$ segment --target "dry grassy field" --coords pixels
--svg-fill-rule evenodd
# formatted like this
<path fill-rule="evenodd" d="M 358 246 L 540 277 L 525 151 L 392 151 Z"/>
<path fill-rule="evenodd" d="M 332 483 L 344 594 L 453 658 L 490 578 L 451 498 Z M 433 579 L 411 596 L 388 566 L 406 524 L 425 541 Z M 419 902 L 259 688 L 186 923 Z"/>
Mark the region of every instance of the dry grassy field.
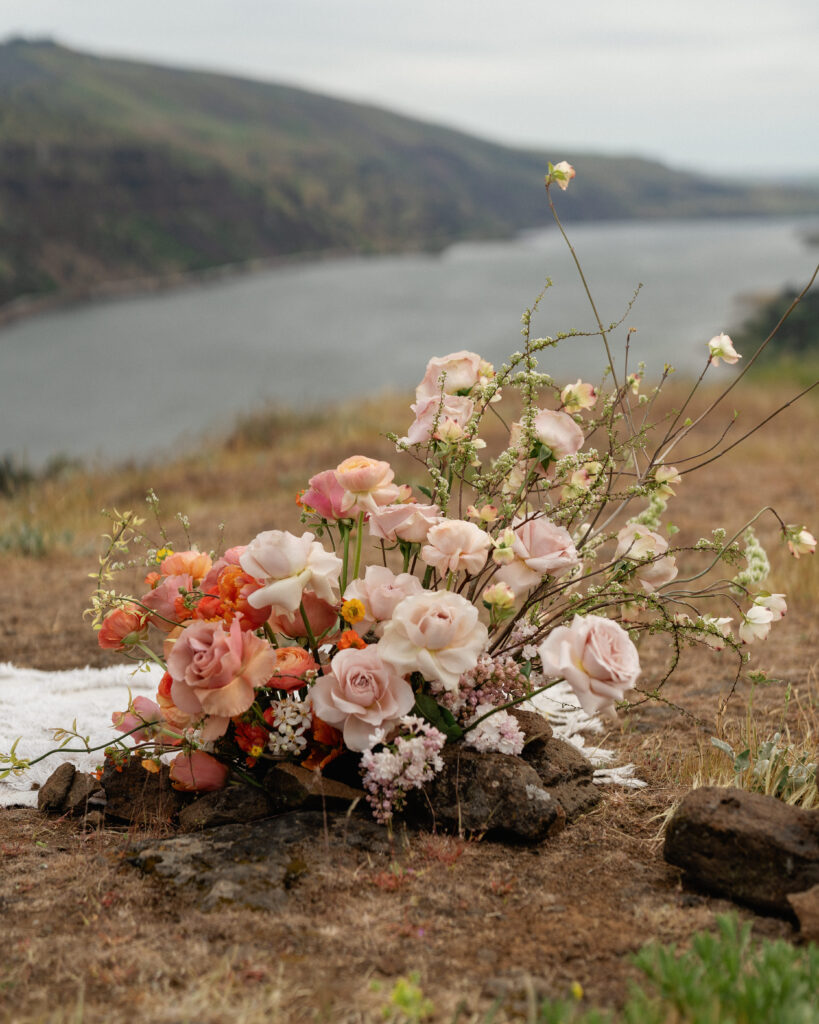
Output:
<path fill-rule="evenodd" d="M 730 780 L 730 764 L 710 743 L 710 736 L 766 739 L 779 729 L 797 746 L 816 750 L 819 698 L 816 608 L 819 582 L 816 559 L 789 557 L 769 516 L 758 529 L 774 566 L 771 590 L 787 592 L 790 611 L 765 642 L 754 647 L 750 668 L 767 672 L 770 681 L 755 686 L 743 677 L 725 708 L 737 671 L 731 652 L 688 651 L 663 692 L 669 703 L 650 701 L 623 712 L 605 743 L 636 764 L 648 788 L 637 791 L 606 790 L 600 806 L 541 847 L 516 847 L 474 838 L 396 832 L 391 852 L 330 854 L 320 834 L 302 856 L 307 868 L 290 890 L 286 910 L 276 914 L 232 907 L 203 911 L 193 892 L 171 891 L 124 862 L 133 834 L 113 827 L 84 833 L 74 821 L 49 819 L 25 808 L 0 811 L 0 889 L 4 954 L 0 963 L 0 1018 L 17 1022 L 174 1022 L 377 1021 L 391 1018 L 384 1008 L 397 980 L 415 971 L 436 1021 L 481 1021 L 500 1000 L 494 1020 L 529 1019 L 540 996 L 564 997 L 577 982 L 591 1005 L 621 1005 L 634 970 L 628 957 L 650 939 L 685 943 L 729 904 L 682 890 L 677 870 L 663 863 L 661 831 L 665 814 L 693 783 Z M 176 461 L 104 471 L 69 470 L 0 498 L 0 659 L 45 670 L 108 664 L 117 656 L 99 650 L 82 613 L 88 602 L 104 520 L 99 508 L 144 509 L 148 487 L 159 495 L 173 537 L 182 541 L 174 513 L 184 512 L 201 547 L 216 546 L 221 522 L 226 545 L 245 543 L 263 529 L 297 529 L 300 514 L 293 497 L 311 475 L 356 452 L 391 460 L 398 479 L 412 481 L 413 470 L 380 433 L 407 429 L 407 398 L 388 398 L 307 418 L 274 411 L 247 420 L 226 440 L 217 440 Z M 715 527 L 738 528 L 763 504 L 773 504 L 785 522 L 817 527 L 819 403 L 810 395 L 722 460 L 686 478 L 672 507 L 683 543 L 692 543 Z M 712 429 L 714 438 L 735 407 L 749 427 L 788 394 L 772 385 L 742 388 Z M 646 687 L 661 673 L 667 653 L 658 641 L 641 652 Z M 740 911 L 758 935 L 790 937 L 790 924 Z"/>

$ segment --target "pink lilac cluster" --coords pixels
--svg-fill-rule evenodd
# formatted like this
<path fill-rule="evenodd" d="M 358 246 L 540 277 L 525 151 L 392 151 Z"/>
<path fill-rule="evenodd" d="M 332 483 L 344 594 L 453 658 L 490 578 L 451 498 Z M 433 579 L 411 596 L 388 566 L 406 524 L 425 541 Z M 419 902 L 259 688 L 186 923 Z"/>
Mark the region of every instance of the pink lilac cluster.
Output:
<path fill-rule="evenodd" d="M 284 699 L 271 701 L 266 717 L 270 728 L 268 748 L 275 757 L 285 758 L 302 753 L 307 746 L 307 733 L 312 725 L 312 703 L 310 699 L 300 701 L 290 696 Z"/>
<path fill-rule="evenodd" d="M 496 711 L 492 704 L 480 704 L 477 709 L 472 721 L 476 721 L 484 715 L 489 715 L 465 734 L 464 742 L 480 752 L 495 752 L 519 756 L 524 747 L 525 737 L 516 719 L 506 711 Z"/>
<path fill-rule="evenodd" d="M 484 654 L 479 657 L 475 667 L 462 675 L 459 680 L 458 689 L 455 693 L 445 693 L 436 697 L 439 703 L 463 719 L 471 718 L 479 705 L 485 704 L 497 707 L 506 704 L 528 692 L 529 684 L 518 663 L 509 655 L 494 657 Z"/>
<path fill-rule="evenodd" d="M 380 750 L 367 749 L 363 752 L 361 758 L 362 778 L 367 800 L 377 821 L 383 824 L 390 822 L 394 811 L 401 811 L 405 804 L 407 791 L 420 787 L 443 769 L 443 762 L 440 753 L 446 741 L 445 735 L 418 716 L 406 716 L 402 721 L 403 732 Z"/>

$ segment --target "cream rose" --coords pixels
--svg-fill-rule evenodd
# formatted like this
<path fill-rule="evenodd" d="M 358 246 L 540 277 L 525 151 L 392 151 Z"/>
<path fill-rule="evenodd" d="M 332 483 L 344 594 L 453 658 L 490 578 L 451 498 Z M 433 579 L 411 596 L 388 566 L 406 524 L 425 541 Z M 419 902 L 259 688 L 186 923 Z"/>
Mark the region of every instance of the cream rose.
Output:
<path fill-rule="evenodd" d="M 403 674 L 419 671 L 430 682 L 439 682 L 444 689 L 455 692 L 461 675 L 475 666 L 488 638 L 488 628 L 479 621 L 477 608 L 460 595 L 446 591 L 426 592 L 408 597 L 397 605 L 378 645 L 382 658 Z"/>
<path fill-rule="evenodd" d="M 370 536 L 393 543 L 399 540 L 415 543 L 422 543 L 426 538 L 430 527 L 442 519 L 438 505 L 424 505 L 413 502 L 380 507 L 370 514 L 369 521 Z"/>
<path fill-rule="evenodd" d="M 242 569 L 261 583 L 261 588 L 248 595 L 248 603 L 255 608 L 270 606 L 277 610 L 292 612 L 298 609 L 305 589 L 309 587 L 319 598 L 334 603 L 338 597 L 338 581 L 342 564 L 341 559 L 329 552 L 307 531 L 300 538 L 287 531 L 272 530 L 261 533 L 246 547 L 239 560 Z"/>
<path fill-rule="evenodd" d="M 612 620 L 594 615 L 581 616 L 577 615 L 570 625 L 554 628 L 538 649 L 546 678 L 563 678 L 570 684 L 583 709 L 590 715 L 613 709 L 615 701 L 622 699 L 625 692 L 633 688 L 640 673 L 639 655 L 626 630 Z"/>
<path fill-rule="evenodd" d="M 497 578 L 506 583 L 519 593 L 539 584 L 546 575 L 557 575 L 580 563 L 580 558 L 571 536 L 566 529 L 553 523 L 545 515 L 537 515 L 525 519 L 515 518 L 512 523 L 513 540 L 511 550 L 514 557 L 512 561 L 502 565 L 497 574 Z"/>
<path fill-rule="evenodd" d="M 533 422 L 533 432 L 538 441 L 550 449 L 555 460 L 577 453 L 584 443 L 584 435 L 580 426 L 566 412 L 547 410 L 539 410 Z M 512 424 L 510 441 L 511 445 L 520 449 L 523 442 L 523 423 L 517 422 Z M 524 458 L 528 457 L 529 453 L 521 450 L 520 454 Z"/>
<path fill-rule="evenodd" d="M 385 566 L 371 565 L 366 568 L 363 579 L 356 579 L 347 588 L 344 595 L 345 600 L 358 599 L 363 603 L 365 610 L 365 617 L 353 627 L 363 636 L 373 625 L 378 635 L 383 631 L 383 623 L 390 619 L 396 606 L 407 597 L 425 592 L 419 579 L 410 573 L 395 574 Z"/>
<path fill-rule="evenodd" d="M 341 729 L 346 747 L 360 752 L 372 746 L 377 730 L 389 731 L 411 710 L 415 702 L 413 690 L 392 665 L 382 660 L 378 646 L 371 645 L 361 650 L 353 648 L 339 651 L 330 663 L 330 672 L 317 680 L 309 691 L 314 711 L 322 720 Z"/>
<path fill-rule="evenodd" d="M 487 553 L 492 544 L 492 540 L 488 533 L 475 524 L 464 520 L 444 519 L 429 529 L 426 545 L 421 548 L 421 558 L 426 564 L 434 567 L 443 575 L 450 571 L 456 573 L 462 570 L 475 575 L 485 566 Z"/>
<path fill-rule="evenodd" d="M 362 455 L 354 455 L 345 460 L 336 467 L 335 473 L 337 482 L 345 492 L 339 503 L 340 508 L 346 515 L 357 511 L 374 512 L 379 505 L 387 505 L 397 500 L 399 496 L 399 488 L 393 483 L 394 472 L 387 462 L 373 459 Z"/>
<path fill-rule="evenodd" d="M 487 365 L 478 354 L 462 350 L 442 357 L 434 357 L 428 362 L 424 377 L 416 389 L 416 397 L 419 402 L 425 399 L 440 398 L 442 391 L 447 395 L 470 390 L 476 385 L 485 373 Z M 442 374 L 446 374 L 442 387 L 440 381 Z"/>

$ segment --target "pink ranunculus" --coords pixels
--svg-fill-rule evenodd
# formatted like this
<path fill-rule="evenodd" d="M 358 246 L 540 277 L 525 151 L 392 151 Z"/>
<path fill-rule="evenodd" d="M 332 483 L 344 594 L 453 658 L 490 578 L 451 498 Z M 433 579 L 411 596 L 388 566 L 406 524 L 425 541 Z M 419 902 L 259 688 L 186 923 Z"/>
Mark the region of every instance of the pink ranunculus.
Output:
<path fill-rule="evenodd" d="M 167 669 L 173 679 L 169 696 L 180 711 L 188 715 L 209 715 L 208 739 L 223 734 L 230 718 L 247 710 L 253 702 L 256 688 L 265 686 L 276 669 L 275 651 L 266 641 L 247 631 L 242 631 L 238 620 L 234 620 L 229 630 L 220 622 L 195 621 L 183 630 L 167 657 Z"/>
<path fill-rule="evenodd" d="M 344 595 L 345 600 L 358 599 L 363 603 L 365 610 L 365 617 L 353 626 L 360 635 L 366 634 L 373 625 L 377 634 L 383 632 L 383 623 L 391 618 L 394 610 L 405 597 L 424 592 L 420 580 L 409 572 L 396 575 L 385 566 L 371 565 L 366 568 L 363 579 L 355 579 L 347 588 Z"/>
<path fill-rule="evenodd" d="M 157 614 L 151 616 L 151 621 L 156 627 L 165 632 L 172 630 L 179 621 L 176 601 L 180 596 L 180 590 L 191 591 L 195 586 L 193 578 L 190 574 L 181 574 L 166 577 L 160 581 L 156 587 L 140 598 L 142 604 Z"/>
<path fill-rule="evenodd" d="M 305 590 L 309 588 L 319 597 L 331 603 L 338 598 L 338 582 L 342 563 L 340 558 L 329 552 L 307 531 L 300 538 L 287 531 L 272 530 L 261 533 L 249 544 L 240 559 L 241 568 L 261 583 L 261 588 L 248 596 L 249 605 L 256 608 L 272 606 L 274 610 L 292 612 L 298 609 Z"/>
<path fill-rule="evenodd" d="M 464 520 L 444 519 L 429 530 L 426 543 L 421 550 L 421 557 L 425 563 L 434 567 L 443 575 L 449 572 L 456 573 L 462 571 L 474 574 L 479 572 L 485 565 L 488 550 L 492 547 L 492 540 L 488 533 L 475 524 Z"/>
<path fill-rule="evenodd" d="M 212 566 L 212 560 L 209 555 L 195 550 L 175 552 L 161 561 L 160 569 L 163 576 L 169 576 L 189 574 L 194 580 L 199 581 L 206 577 Z"/>
<path fill-rule="evenodd" d="M 424 505 L 413 502 L 401 504 L 395 504 L 379 507 L 369 515 L 369 527 L 371 536 L 394 544 L 399 540 L 415 543 L 422 543 L 426 538 L 430 527 L 441 520 L 440 510 L 437 505 Z"/>
<path fill-rule="evenodd" d="M 399 495 L 399 488 L 393 483 L 394 472 L 387 462 L 373 459 L 362 455 L 354 455 L 345 460 L 337 466 L 335 472 L 337 481 L 345 493 L 339 504 L 346 515 L 361 512 L 374 512 L 379 505 L 387 505 L 396 501 Z"/>
<path fill-rule="evenodd" d="M 555 576 L 579 564 L 580 558 L 570 534 L 564 527 L 554 524 L 545 515 L 535 515 L 528 518 L 515 518 L 512 523 L 514 538 L 512 545 L 513 560 L 501 566 L 496 577 L 506 583 L 518 594 L 537 585 L 548 575 Z"/>
<path fill-rule="evenodd" d="M 141 743 L 149 741 L 158 731 L 164 716 L 158 704 L 144 696 L 138 696 L 131 701 L 127 712 L 112 712 L 112 724 L 119 731 L 130 734 L 135 743 Z M 150 727 L 143 729 L 138 729 L 142 724 Z"/>
<path fill-rule="evenodd" d="M 124 650 L 136 643 L 145 640 L 147 636 L 147 628 L 146 621 L 149 615 L 136 605 L 130 603 L 112 610 L 104 619 L 98 634 L 98 643 L 101 648 L 115 650 Z"/>
<path fill-rule="evenodd" d="M 314 637 L 318 637 L 334 627 L 338 619 L 338 603 L 326 601 L 309 590 L 305 590 L 302 596 L 302 603 Z M 308 633 L 300 607 L 292 612 L 274 611 L 268 621 L 275 632 L 294 639 L 307 637 Z"/>
<path fill-rule="evenodd" d="M 442 397 L 440 393 L 420 399 L 410 407 L 416 416 L 408 431 L 407 440 L 410 444 L 419 444 L 428 441 L 432 438 L 436 422 L 440 425 L 448 421 L 462 428 L 466 426 L 474 412 L 474 404 L 469 397 L 447 394 Z"/>
<path fill-rule="evenodd" d="M 360 650 L 355 648 L 339 651 L 331 661 L 329 673 L 319 678 L 310 690 L 313 709 L 320 719 L 341 729 L 346 746 L 352 750 L 361 751 L 373 746 L 376 730 L 390 731 L 412 708 L 416 700 L 412 688 L 392 665 L 382 660 L 377 644 Z"/>
<path fill-rule="evenodd" d="M 223 789 L 227 781 L 228 767 L 203 750 L 194 750 L 189 753 L 181 753 L 170 763 L 170 776 L 173 787 L 178 790 L 188 792 L 205 792 Z"/>
<path fill-rule="evenodd" d="M 424 377 L 416 389 L 416 397 L 419 402 L 431 398 L 439 399 L 442 392 L 452 395 L 472 389 L 480 380 L 487 365 L 479 355 L 465 350 L 463 350 L 441 357 L 434 357 L 428 362 Z M 443 389 L 440 381 L 441 375 L 445 374 Z"/>
<path fill-rule="evenodd" d="M 650 593 L 674 579 L 678 573 L 675 557 L 665 555 L 669 545 L 662 536 L 638 523 L 629 523 L 618 532 L 615 559 L 626 558 L 639 564 L 635 574 L 646 592 Z"/>
<path fill-rule="evenodd" d="M 321 518 L 334 521 L 345 517 L 345 511 L 343 507 L 343 500 L 346 492 L 338 481 L 336 471 L 331 469 L 317 474 L 310 478 L 308 489 L 300 496 L 300 504 L 314 510 Z"/>
<path fill-rule="evenodd" d="M 446 591 L 425 591 L 420 594 L 407 597 L 396 606 L 377 646 L 383 659 L 392 664 L 403 674 L 419 671 L 429 682 L 438 681 L 444 689 L 455 692 L 461 675 L 475 666 L 488 638 L 488 628 L 479 620 L 477 607 L 458 594 Z"/>
<path fill-rule="evenodd" d="M 597 615 L 575 616 L 571 625 L 554 628 L 538 649 L 546 679 L 563 678 L 570 684 L 583 709 L 590 714 L 613 710 L 615 701 L 622 699 L 626 691 L 634 687 L 641 671 L 637 649 L 625 629 L 614 621 Z"/>

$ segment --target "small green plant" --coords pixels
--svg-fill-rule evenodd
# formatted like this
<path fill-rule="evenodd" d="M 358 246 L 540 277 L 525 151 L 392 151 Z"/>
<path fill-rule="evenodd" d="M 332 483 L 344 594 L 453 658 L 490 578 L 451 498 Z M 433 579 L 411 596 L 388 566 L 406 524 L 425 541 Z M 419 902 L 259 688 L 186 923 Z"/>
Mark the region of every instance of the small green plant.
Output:
<path fill-rule="evenodd" d="M 711 737 L 711 743 L 730 757 L 737 785 L 742 788 L 775 796 L 790 803 L 810 807 L 817 803 L 817 763 L 808 760 L 808 753 L 785 741 L 780 732 L 775 732 L 771 739 L 758 743 L 754 748 L 747 746 L 737 752 L 725 741 L 716 737 Z"/>
<path fill-rule="evenodd" d="M 414 971 L 407 977 L 399 977 L 394 984 L 387 1001 L 381 1008 L 381 1014 L 384 1021 L 390 1024 L 414 1024 L 429 1019 L 434 1011 L 433 1003 L 425 997 L 420 984 L 420 974 Z M 380 983 L 374 983 L 371 987 L 373 991 L 380 991 Z"/>

